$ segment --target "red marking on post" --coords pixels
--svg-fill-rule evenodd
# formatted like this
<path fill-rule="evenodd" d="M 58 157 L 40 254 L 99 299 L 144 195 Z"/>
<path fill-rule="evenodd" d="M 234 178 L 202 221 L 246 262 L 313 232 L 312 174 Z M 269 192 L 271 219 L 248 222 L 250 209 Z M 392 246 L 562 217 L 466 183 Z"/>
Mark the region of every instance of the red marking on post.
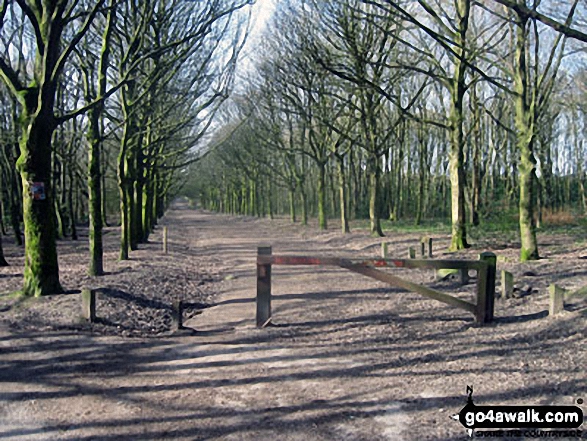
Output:
<path fill-rule="evenodd" d="M 386 261 L 384 260 L 374 260 L 373 263 L 374 266 L 377 267 L 387 267 L 388 265 Z"/>

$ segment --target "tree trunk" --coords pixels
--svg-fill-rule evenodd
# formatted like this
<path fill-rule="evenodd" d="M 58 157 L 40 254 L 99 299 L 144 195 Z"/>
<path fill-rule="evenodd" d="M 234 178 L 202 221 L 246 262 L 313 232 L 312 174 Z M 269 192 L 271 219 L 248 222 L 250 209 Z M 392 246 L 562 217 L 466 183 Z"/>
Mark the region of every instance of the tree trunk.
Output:
<path fill-rule="evenodd" d="M 340 208 L 341 224 L 341 230 L 343 234 L 349 233 L 350 231 L 348 215 L 348 200 L 346 188 L 346 179 L 344 167 L 344 157 L 337 157 L 338 161 L 339 183 Z"/>
<path fill-rule="evenodd" d="M 106 165 L 108 162 L 104 157 L 107 155 L 103 154 L 107 152 L 101 152 L 101 160 L 102 160 L 101 170 L 100 174 L 101 178 L 101 208 L 102 226 L 109 227 L 107 216 L 107 206 L 106 201 L 107 203 L 106 186 Z"/>
<path fill-rule="evenodd" d="M 301 224 L 303 225 L 307 225 L 308 221 L 308 204 L 306 192 L 302 183 L 299 187 L 300 188 L 301 206 L 302 211 L 301 216 Z"/>
<path fill-rule="evenodd" d="M 8 262 L 5 259 L 3 248 L 2 240 L 2 236 L 0 233 L 0 267 L 2 267 L 9 266 Z"/>
<path fill-rule="evenodd" d="M 88 272 L 90 276 L 99 276 L 104 274 L 103 266 L 102 215 L 102 187 L 101 164 L 101 151 L 99 109 L 93 108 L 88 116 L 89 121 L 88 136 L 88 145 L 89 149 L 88 156 L 89 223 L 89 237 L 90 259 Z"/>
<path fill-rule="evenodd" d="M 375 156 L 370 159 L 369 190 L 369 204 L 370 226 L 370 235 L 378 237 L 383 237 L 384 235 L 381 228 L 380 217 L 380 197 L 379 193 L 380 191 L 379 187 L 380 183 L 380 169 L 378 163 L 378 158 Z"/>
<path fill-rule="evenodd" d="M 137 149 L 141 148 L 141 145 L 135 141 L 131 144 L 131 148 L 127 152 L 128 158 L 126 164 L 126 172 L 127 176 L 126 185 L 128 213 L 129 235 L 129 240 L 130 250 L 134 251 L 138 249 L 137 226 L 137 215 L 140 215 L 140 210 L 137 214 L 137 199 L 135 193 L 138 177 L 137 154 Z"/>
<path fill-rule="evenodd" d="M 319 169 L 318 184 L 318 211 L 319 229 L 323 230 L 327 230 L 327 223 L 325 201 L 326 196 L 325 179 L 325 164 L 321 163 L 317 164 Z"/>
<path fill-rule="evenodd" d="M 30 112 L 28 108 L 23 110 L 24 114 L 21 140 L 20 144 L 21 154 L 17 162 L 17 166 L 21 175 L 23 190 L 23 216 L 25 231 L 25 258 L 24 281 L 22 293 L 27 296 L 39 296 L 64 292 L 59 280 L 59 270 L 57 254 L 54 204 L 51 198 L 51 168 L 52 150 L 51 141 L 55 126 L 51 111 L 43 108 L 38 111 Z M 51 109 L 53 103 L 47 103 Z"/>
<path fill-rule="evenodd" d="M 10 198 L 11 202 L 10 212 L 11 220 L 11 224 L 16 243 L 19 247 L 23 245 L 23 236 L 21 228 L 21 218 L 23 210 L 22 211 L 21 198 L 19 197 L 19 193 L 22 194 L 21 184 L 19 186 L 18 176 L 14 175 L 11 180 L 11 194 Z"/>
<path fill-rule="evenodd" d="M 69 184 L 69 188 L 67 189 L 68 201 L 68 208 L 70 225 L 71 235 L 72 240 L 78 240 L 77 230 L 76 226 L 77 220 L 76 212 L 74 204 L 75 188 L 74 172 L 73 163 L 68 166 Z"/>
<path fill-rule="evenodd" d="M 536 227 L 534 215 L 535 203 L 536 205 L 534 184 L 535 182 L 535 169 L 536 163 L 529 145 L 519 144 L 522 155 L 519 170 L 520 199 L 519 204 L 519 220 L 521 240 L 521 252 L 520 257 L 522 262 L 529 260 L 537 260 L 539 257 L 536 236 Z"/>
<path fill-rule="evenodd" d="M 418 155 L 419 159 L 418 176 L 418 193 L 415 222 L 415 225 L 420 225 L 424 208 L 426 177 L 426 165 L 427 167 L 426 157 L 427 153 L 426 142 L 421 126 L 418 130 Z"/>
<path fill-rule="evenodd" d="M 272 178 L 268 177 L 267 182 L 267 214 L 269 218 L 269 219 L 273 220 L 274 216 L 274 210 L 272 198 L 272 190 L 271 179 Z"/>
<path fill-rule="evenodd" d="M 465 80 L 466 66 L 465 59 L 465 46 L 470 7 L 470 0 L 459 0 L 458 4 L 459 26 L 459 46 L 457 50 L 458 57 L 455 61 L 455 75 L 451 84 L 451 102 L 450 119 L 451 141 L 449 158 L 450 162 L 451 197 L 452 230 L 450 250 L 455 251 L 468 247 L 466 236 L 465 217 L 465 180 L 464 165 L 463 108 L 463 101 L 466 89 Z"/>
<path fill-rule="evenodd" d="M 516 24 L 516 41 L 514 83 L 515 93 L 515 111 L 516 143 L 520 154 L 519 175 L 519 218 L 521 245 L 520 258 L 522 262 L 529 260 L 537 260 L 539 256 L 536 235 L 536 228 L 534 214 L 536 200 L 534 187 L 536 163 L 533 151 L 534 137 L 534 116 L 530 110 L 527 80 L 526 49 L 526 19 L 518 17 Z"/>
<path fill-rule="evenodd" d="M 120 240 L 120 260 L 128 260 L 129 256 L 130 242 L 130 218 L 129 214 L 130 210 L 128 184 L 128 179 L 126 171 L 127 165 L 126 153 L 123 149 L 120 153 L 118 163 L 118 182 L 120 198 L 120 219 L 121 223 Z"/>
<path fill-rule="evenodd" d="M 294 223 L 296 222 L 296 216 L 295 195 L 295 189 L 291 188 L 290 188 L 288 194 L 289 192 L 289 198 L 290 218 L 291 222 Z"/>
<path fill-rule="evenodd" d="M 450 250 L 455 251 L 469 247 L 466 239 L 465 216 L 464 177 L 462 141 L 462 126 L 453 129 L 453 142 L 451 143 L 450 158 L 451 203 L 452 223 L 452 230 Z"/>
<path fill-rule="evenodd" d="M 474 122 L 472 148 L 472 161 L 470 203 L 470 213 L 472 225 L 477 226 L 479 225 L 479 215 L 478 211 L 480 200 L 481 179 L 480 172 L 480 157 L 482 133 L 481 128 L 481 106 L 477 98 L 476 91 L 474 88 L 471 98 L 473 102 L 474 110 Z"/>

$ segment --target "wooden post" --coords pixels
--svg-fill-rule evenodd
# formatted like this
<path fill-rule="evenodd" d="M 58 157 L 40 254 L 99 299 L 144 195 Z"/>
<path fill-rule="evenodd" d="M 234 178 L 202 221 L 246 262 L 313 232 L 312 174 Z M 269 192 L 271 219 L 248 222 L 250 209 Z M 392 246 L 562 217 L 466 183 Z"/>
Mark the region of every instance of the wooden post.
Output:
<path fill-rule="evenodd" d="M 82 289 L 82 317 L 92 323 L 96 322 L 96 293 L 94 290 L 86 289 Z"/>
<path fill-rule="evenodd" d="M 414 247 L 409 247 L 408 250 L 408 258 L 413 259 L 417 258 L 416 257 L 416 251 Z"/>
<path fill-rule="evenodd" d="M 549 315 L 552 316 L 561 312 L 564 310 L 564 306 L 565 290 L 561 287 L 555 284 L 551 284 L 549 287 L 550 298 L 549 311 Z"/>
<path fill-rule="evenodd" d="M 432 238 L 428 238 L 428 257 L 431 258 L 433 257 L 432 252 L 432 243 L 433 239 Z"/>
<path fill-rule="evenodd" d="M 164 254 L 167 254 L 168 252 L 168 230 L 167 226 L 164 226 L 163 231 L 163 250 Z"/>
<path fill-rule="evenodd" d="M 421 243 L 421 257 L 424 258 L 425 258 L 425 246 L 426 246 L 425 242 L 425 238 L 422 238 Z"/>
<path fill-rule="evenodd" d="M 501 272 L 501 298 L 506 299 L 511 298 L 513 294 L 513 274 L 507 271 L 503 270 Z"/>
<path fill-rule="evenodd" d="M 487 263 L 487 268 L 478 271 L 477 293 L 476 320 L 477 324 L 483 324 L 493 322 L 494 308 L 495 287 L 496 269 L 496 254 L 489 252 L 480 253 L 479 259 Z"/>
<path fill-rule="evenodd" d="M 386 259 L 388 255 L 388 243 L 386 242 L 382 242 L 381 245 L 381 258 Z"/>
<path fill-rule="evenodd" d="M 265 327 L 271 321 L 271 264 L 257 264 L 257 286 L 256 309 L 256 321 L 257 327 Z M 258 247 L 258 256 L 265 256 L 273 254 L 270 246 Z"/>
<path fill-rule="evenodd" d="M 174 300 L 172 304 L 172 330 L 179 330 L 183 329 L 183 302 L 180 300 Z"/>

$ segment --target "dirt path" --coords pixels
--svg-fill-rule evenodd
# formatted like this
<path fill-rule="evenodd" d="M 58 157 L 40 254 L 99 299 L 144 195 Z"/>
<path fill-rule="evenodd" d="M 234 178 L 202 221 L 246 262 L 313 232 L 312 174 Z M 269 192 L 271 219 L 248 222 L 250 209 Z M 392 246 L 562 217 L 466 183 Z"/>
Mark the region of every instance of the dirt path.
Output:
<path fill-rule="evenodd" d="M 256 248 L 260 243 L 272 244 L 274 252 L 346 256 L 376 256 L 379 241 L 358 233 L 342 238 L 336 230 L 320 233 L 279 220 L 273 221 L 217 215 L 178 207 L 163 220 L 170 227 L 171 257 L 161 256 L 156 241 L 141 251 L 148 258 L 147 273 L 141 273 L 141 260 L 130 262 L 128 274 L 153 275 L 154 290 L 161 290 L 154 277 L 162 268 L 177 272 L 177 265 L 192 266 L 215 280 L 208 290 L 216 292 L 215 305 L 185 323 L 197 329 L 196 335 L 164 335 L 148 338 L 101 336 L 73 327 L 15 330 L 10 319 L 28 317 L 10 307 L 0 325 L 0 439 L 21 440 L 258 440 L 421 440 L 468 439 L 463 428 L 449 417 L 464 407 L 466 385 L 474 385 L 477 404 L 574 404 L 577 398 L 587 398 L 586 302 L 576 300 L 562 316 L 554 320 L 544 316 L 547 305 L 546 287 L 553 279 L 522 275 L 529 267 L 502 262 L 525 284 L 529 276 L 536 292 L 530 296 L 497 304 L 497 323 L 484 329 L 475 326 L 469 313 L 333 268 L 274 267 L 273 314 L 277 327 L 259 330 L 254 327 L 255 264 Z M 553 253 L 553 257 L 531 268 L 535 272 L 556 275 L 563 265 L 571 265 L 579 285 L 587 276 L 587 261 Z M 392 236 L 391 254 L 403 257 L 407 244 L 414 244 L 416 235 Z M 199 284 L 173 272 L 176 286 L 182 284 L 184 294 Z M 403 272 L 411 280 L 432 284 L 430 272 Z M 439 285 L 449 292 L 472 293 L 473 285 L 462 288 L 450 282 Z M 116 263 L 109 278 L 121 277 Z M 515 250 L 503 249 L 500 254 L 514 256 Z M 441 247 L 448 239 L 441 236 L 437 242 Z M 467 252 L 473 257 L 479 248 Z"/>

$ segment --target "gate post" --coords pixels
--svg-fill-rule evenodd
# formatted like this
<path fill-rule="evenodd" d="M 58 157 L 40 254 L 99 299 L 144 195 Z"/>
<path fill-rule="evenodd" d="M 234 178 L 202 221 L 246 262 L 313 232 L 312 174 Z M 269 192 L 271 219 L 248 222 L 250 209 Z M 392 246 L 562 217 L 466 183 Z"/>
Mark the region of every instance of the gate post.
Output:
<path fill-rule="evenodd" d="M 496 273 L 496 262 L 497 258 L 495 254 L 491 252 L 484 252 L 480 254 L 479 259 L 487 263 L 487 268 L 478 272 L 477 293 L 477 298 L 476 321 L 479 324 L 489 323 L 493 321 L 494 311 L 495 283 Z"/>
<path fill-rule="evenodd" d="M 261 264 L 257 263 L 257 286 L 256 309 L 256 323 L 257 327 L 263 327 L 267 325 L 271 318 L 271 264 Z M 272 250 L 270 246 L 258 247 L 258 256 L 271 256 Z"/>

